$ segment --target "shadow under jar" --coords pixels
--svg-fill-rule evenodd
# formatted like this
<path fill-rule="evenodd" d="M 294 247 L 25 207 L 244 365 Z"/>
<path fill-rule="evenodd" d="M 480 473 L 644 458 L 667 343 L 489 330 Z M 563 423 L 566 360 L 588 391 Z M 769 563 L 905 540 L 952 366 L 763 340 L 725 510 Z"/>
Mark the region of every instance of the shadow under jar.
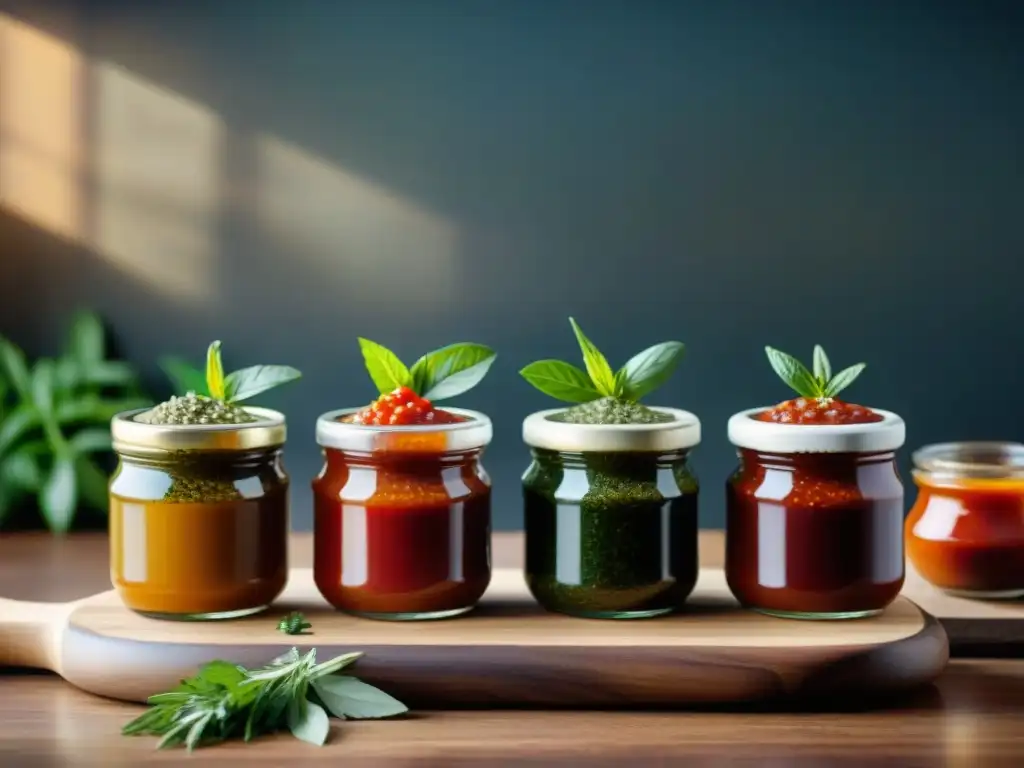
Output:
<path fill-rule="evenodd" d="M 266 408 L 245 408 L 256 422 L 225 425 L 156 425 L 135 420 L 146 409 L 119 414 L 112 421 L 113 445 L 120 462 L 110 482 L 110 563 L 112 584 L 127 607 L 154 619 L 209 620 L 236 618 L 265 610 L 283 590 L 288 578 L 287 545 L 289 528 L 288 479 L 281 461 L 286 432 L 284 415 Z"/>
<path fill-rule="evenodd" d="M 1024 596 L 1024 445 L 1017 443 L 966 442 L 930 445 L 914 453 L 914 478 L 919 490 L 916 501 L 906 521 L 907 556 L 921 577 L 935 586 L 957 596 L 981 599 L 1012 599 Z"/>
<path fill-rule="evenodd" d="M 875 409 L 881 421 L 857 424 L 816 425 L 771 423 L 754 419 L 765 407 L 736 413 L 728 422 L 729 441 L 738 448 L 739 466 L 727 483 L 726 577 L 730 589 L 742 606 L 787 619 L 853 619 L 877 614 L 896 598 L 904 582 L 903 526 L 903 490 L 894 455 L 905 439 L 905 424 L 898 415 Z"/>
<path fill-rule="evenodd" d="M 368 618 L 388 620 L 427 620 L 453 617 L 471 611 L 485 591 L 491 579 L 491 482 L 479 459 L 492 438 L 492 424 L 485 414 L 448 407 L 445 411 L 461 419 L 453 423 L 409 426 L 371 426 L 342 421 L 360 409 L 339 410 L 322 415 L 317 421 L 317 441 L 322 448 L 326 464 L 314 482 L 314 578 L 320 592 L 331 605 L 345 612 Z"/>
<path fill-rule="evenodd" d="M 584 618 L 607 619 L 646 618 L 681 609 L 695 586 L 698 573 L 698 481 L 688 465 L 689 451 L 700 442 L 700 422 L 693 414 L 676 409 L 653 408 L 674 418 L 670 421 L 651 424 L 580 424 L 550 420 L 561 408 L 534 413 L 523 422 L 523 437 L 534 458 L 523 477 L 526 545 L 526 581 L 533 596 L 547 610 Z"/>

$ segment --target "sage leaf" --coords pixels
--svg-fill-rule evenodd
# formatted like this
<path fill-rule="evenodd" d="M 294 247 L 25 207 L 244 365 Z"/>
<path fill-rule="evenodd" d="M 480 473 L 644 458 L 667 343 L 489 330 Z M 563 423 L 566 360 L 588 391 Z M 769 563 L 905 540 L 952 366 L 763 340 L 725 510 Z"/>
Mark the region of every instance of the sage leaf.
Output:
<path fill-rule="evenodd" d="M 326 706 L 335 716 L 353 719 L 373 719 L 391 717 L 407 712 L 408 708 L 392 696 L 354 677 L 343 675 L 331 675 L 316 679 L 312 683 L 314 690 Z"/>
<path fill-rule="evenodd" d="M 105 336 L 103 326 L 98 316 L 90 312 L 78 312 L 72 322 L 68 347 L 69 355 L 84 368 L 102 361 L 105 356 Z"/>
<path fill-rule="evenodd" d="M 528 382 L 543 393 L 560 400 L 573 403 L 583 403 L 598 399 L 603 395 L 595 388 L 589 376 L 582 370 L 566 362 L 555 360 L 541 360 L 528 365 L 519 372 Z"/>
<path fill-rule="evenodd" d="M 291 701 L 288 706 L 288 726 L 294 736 L 301 740 L 320 747 L 325 743 L 330 730 L 329 719 L 324 709 L 317 704 L 306 699 L 296 698 Z"/>
<path fill-rule="evenodd" d="M 637 401 L 666 382 L 684 355 L 685 345 L 677 341 L 667 341 L 647 348 L 631 358 L 621 370 L 624 387 L 622 395 L 631 400 Z"/>
<path fill-rule="evenodd" d="M 477 385 L 485 376 L 496 358 L 496 353 L 490 348 L 481 344 L 463 342 L 450 345 L 429 353 L 418 359 L 411 369 L 413 388 L 420 396 L 432 401 L 447 399 L 460 395 Z"/>
<path fill-rule="evenodd" d="M 241 369 L 226 376 L 225 385 L 226 398 L 228 402 L 242 402 L 270 389 L 301 378 L 301 373 L 293 367 L 278 365 L 258 365 Z"/>
<path fill-rule="evenodd" d="M 223 366 L 220 349 L 221 345 L 221 341 L 214 341 L 209 346 L 207 354 L 207 362 L 206 371 L 207 387 L 210 397 L 223 401 L 225 398 L 225 379 Z"/>
<path fill-rule="evenodd" d="M 574 319 L 570 317 L 570 322 L 584 358 L 585 367 L 594 387 L 601 394 L 607 396 L 615 396 L 615 375 L 605 357 L 598 349 L 585 335 Z"/>
<path fill-rule="evenodd" d="M 825 389 L 824 397 L 836 397 L 838 393 L 847 388 L 863 371 L 867 365 L 863 363 L 859 363 L 842 370 L 830 379 Z"/>
<path fill-rule="evenodd" d="M 794 357 L 778 350 L 766 346 L 765 350 L 769 361 L 776 374 L 789 386 L 804 398 L 815 398 L 823 396 L 823 388 L 819 387 L 814 377 L 801 362 Z"/>
<path fill-rule="evenodd" d="M 399 387 L 408 386 L 412 383 L 412 376 L 409 370 L 395 354 L 385 347 L 370 340 L 360 337 L 358 341 L 368 371 L 375 385 L 381 394 L 385 394 Z"/>
<path fill-rule="evenodd" d="M 21 397 L 26 400 L 31 399 L 31 376 L 23 353 L 18 347 L 3 337 L 0 337 L 0 365 L 8 380 Z"/>
<path fill-rule="evenodd" d="M 181 396 L 186 395 L 190 392 L 200 395 L 210 396 L 205 375 L 201 370 L 178 358 L 166 357 L 159 360 L 159 366 L 171 382 L 175 394 Z"/>
<path fill-rule="evenodd" d="M 73 520 L 77 502 L 77 484 L 73 457 L 69 454 L 65 453 L 56 455 L 53 466 L 40 495 L 40 507 L 48 528 L 55 533 L 62 534 L 68 531 Z"/>
<path fill-rule="evenodd" d="M 830 361 L 821 345 L 815 345 L 813 352 L 813 375 L 821 387 L 824 387 L 832 377 Z"/>

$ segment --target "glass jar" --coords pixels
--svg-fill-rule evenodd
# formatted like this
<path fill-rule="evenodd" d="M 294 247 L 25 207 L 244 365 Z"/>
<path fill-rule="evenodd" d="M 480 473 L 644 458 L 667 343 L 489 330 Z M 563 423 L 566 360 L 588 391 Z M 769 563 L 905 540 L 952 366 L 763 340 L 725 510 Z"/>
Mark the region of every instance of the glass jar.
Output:
<path fill-rule="evenodd" d="M 447 424 L 404 426 L 370 426 L 341 421 L 360 409 L 345 409 L 324 414 L 317 421 L 317 439 L 326 460 L 323 469 L 314 482 L 314 578 L 320 592 L 332 606 L 361 617 L 389 620 L 418 620 L 448 618 L 471 611 L 490 583 L 491 482 L 479 459 L 492 437 L 492 424 L 485 414 L 451 407 L 444 410 L 465 420 Z"/>
<path fill-rule="evenodd" d="M 112 421 L 113 445 L 120 461 L 110 483 L 110 559 L 112 584 L 127 608 L 154 618 L 190 620 L 230 619 L 265 610 L 284 589 L 288 577 L 287 544 L 289 530 L 288 481 L 281 459 L 287 431 L 283 414 L 266 409 L 245 408 L 258 422 L 226 425 L 154 425 L 135 420 L 146 409 L 118 414 Z"/>
<path fill-rule="evenodd" d="M 764 407 L 736 413 L 727 425 L 730 441 L 738 448 L 739 466 L 727 483 L 726 578 L 731 591 L 743 606 L 771 615 L 803 619 L 844 619 L 866 617 L 880 612 L 899 594 L 904 580 L 903 533 L 903 490 L 894 455 L 905 439 L 905 424 L 898 415 L 875 409 L 883 420 L 865 424 L 813 425 L 766 422 L 754 418 Z"/>
<path fill-rule="evenodd" d="M 654 408 L 673 417 L 669 423 L 614 425 L 575 424 L 550 420 L 561 408 L 534 413 L 524 421 L 523 436 L 534 458 L 523 477 L 526 544 L 526 580 L 533 597 L 547 610 L 585 618 L 622 619 L 657 616 L 681 608 L 696 584 L 698 572 L 698 482 L 687 461 L 690 450 L 700 442 L 700 422 L 693 414 L 676 409 Z"/>
<path fill-rule="evenodd" d="M 1024 596 L 1024 445 L 1017 443 L 987 442 L 933 444 L 914 453 L 914 478 L 919 490 L 916 501 L 906 521 L 907 555 L 916 570 L 927 582 L 954 595 L 982 599 L 1010 599 Z"/>

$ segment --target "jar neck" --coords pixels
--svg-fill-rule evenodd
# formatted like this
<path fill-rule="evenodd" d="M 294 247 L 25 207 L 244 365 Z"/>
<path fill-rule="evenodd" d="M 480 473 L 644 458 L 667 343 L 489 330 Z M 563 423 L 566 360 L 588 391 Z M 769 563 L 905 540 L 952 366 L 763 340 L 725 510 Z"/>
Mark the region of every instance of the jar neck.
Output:
<path fill-rule="evenodd" d="M 743 466 L 763 466 L 781 470 L 792 470 L 796 469 L 826 473 L 850 468 L 876 464 L 891 463 L 895 461 L 895 451 L 864 453 L 775 453 L 741 448 L 736 451 Z"/>
<path fill-rule="evenodd" d="M 133 451 L 121 450 L 118 454 L 121 461 L 132 465 L 165 469 L 169 468 L 198 467 L 211 470 L 233 468 L 253 468 L 273 464 L 280 460 L 283 452 L 283 445 L 244 451 L 200 451 L 192 450 L 170 451 L 159 450 L 145 451 L 141 450 Z"/>
<path fill-rule="evenodd" d="M 686 449 L 664 452 L 566 452 L 530 447 L 533 460 L 543 465 L 570 468 L 590 468 L 597 462 L 607 462 L 636 463 L 654 466 L 670 466 L 685 462 L 688 458 L 690 450 Z"/>
<path fill-rule="evenodd" d="M 356 466 L 361 467 L 406 469 L 413 468 L 425 470 L 467 466 L 472 466 L 478 463 L 483 451 L 483 447 L 465 451 L 438 452 L 394 451 L 365 452 L 341 450 L 334 448 L 322 448 L 328 468 L 344 468 Z"/>

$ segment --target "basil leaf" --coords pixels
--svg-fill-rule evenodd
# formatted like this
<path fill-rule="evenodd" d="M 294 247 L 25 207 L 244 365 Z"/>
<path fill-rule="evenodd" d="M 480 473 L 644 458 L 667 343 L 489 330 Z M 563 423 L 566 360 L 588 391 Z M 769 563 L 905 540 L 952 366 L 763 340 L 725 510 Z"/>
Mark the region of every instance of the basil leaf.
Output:
<path fill-rule="evenodd" d="M 830 362 L 823 348 L 819 345 L 815 345 L 813 353 L 813 374 L 819 385 L 824 388 L 832 376 Z"/>
<path fill-rule="evenodd" d="M 385 347 L 362 337 L 358 339 L 367 369 L 375 385 L 381 394 L 385 394 L 399 387 L 408 386 L 412 383 L 412 376 L 409 370 L 396 355 Z"/>
<path fill-rule="evenodd" d="M 866 367 L 865 363 L 860 363 L 842 370 L 838 373 L 830 380 L 825 388 L 824 397 L 836 397 L 839 393 L 850 385 L 862 372 Z"/>
<path fill-rule="evenodd" d="M 301 374 L 298 370 L 290 366 L 272 365 L 258 365 L 241 369 L 226 376 L 225 385 L 226 398 L 228 402 L 240 402 L 251 398 L 260 393 L 300 378 Z"/>
<path fill-rule="evenodd" d="M 205 374 L 201 371 L 180 358 L 166 357 L 159 360 L 159 366 L 171 381 L 175 394 L 182 396 L 186 395 L 190 392 L 200 395 L 209 395 Z"/>
<path fill-rule="evenodd" d="M 98 316 L 89 312 L 80 312 L 75 315 L 69 336 L 68 351 L 71 357 L 83 368 L 96 363 L 103 361 L 105 357 L 105 338 L 103 325 Z"/>
<path fill-rule="evenodd" d="M 372 719 L 390 717 L 408 712 L 408 708 L 398 700 L 384 692 L 356 678 L 345 675 L 332 675 L 319 678 L 313 681 L 312 686 L 324 704 L 335 716 L 356 719 Z"/>
<path fill-rule="evenodd" d="M 414 390 L 423 397 L 432 401 L 452 398 L 469 390 L 482 380 L 495 360 L 497 355 L 492 349 L 482 344 L 470 343 L 456 343 L 428 353 L 415 362 L 411 370 Z"/>
<path fill-rule="evenodd" d="M 330 728 L 328 716 L 322 707 L 303 698 L 296 698 L 289 703 L 287 715 L 289 729 L 296 738 L 317 746 L 323 746 L 329 734 Z"/>
<path fill-rule="evenodd" d="M 772 367 L 776 373 L 785 383 L 802 396 L 808 398 L 815 398 L 823 396 L 822 388 L 818 386 L 813 376 L 802 363 L 792 356 L 770 347 L 765 347 L 766 354 Z"/>
<path fill-rule="evenodd" d="M 39 501 L 40 507 L 48 527 L 54 533 L 62 534 L 68 531 L 73 520 L 77 502 L 77 485 L 73 457 L 68 454 L 57 456 L 49 476 L 42 490 Z"/>
<path fill-rule="evenodd" d="M 223 401 L 225 398 L 225 378 L 220 348 L 221 346 L 221 341 L 215 341 L 210 344 L 207 354 L 206 374 L 207 386 L 210 397 Z"/>
<path fill-rule="evenodd" d="M 575 403 L 583 403 L 598 399 L 603 395 L 595 389 L 590 378 L 585 372 L 566 362 L 555 360 L 541 360 L 530 364 L 521 370 L 520 374 L 531 384 L 543 393 L 560 400 Z"/>
<path fill-rule="evenodd" d="M 585 366 L 593 385 L 600 394 L 607 396 L 615 396 L 615 375 L 605 357 L 585 335 L 574 319 L 570 317 L 570 322 L 583 355 Z"/>
<path fill-rule="evenodd" d="M 621 370 L 624 386 L 622 394 L 630 400 L 637 401 L 666 382 L 684 355 L 685 345 L 677 341 L 667 341 L 647 348 L 630 359 Z"/>
<path fill-rule="evenodd" d="M 0 336 L 0 364 L 9 382 L 23 399 L 31 399 L 31 376 L 22 351 L 15 345 L 4 338 Z"/>

